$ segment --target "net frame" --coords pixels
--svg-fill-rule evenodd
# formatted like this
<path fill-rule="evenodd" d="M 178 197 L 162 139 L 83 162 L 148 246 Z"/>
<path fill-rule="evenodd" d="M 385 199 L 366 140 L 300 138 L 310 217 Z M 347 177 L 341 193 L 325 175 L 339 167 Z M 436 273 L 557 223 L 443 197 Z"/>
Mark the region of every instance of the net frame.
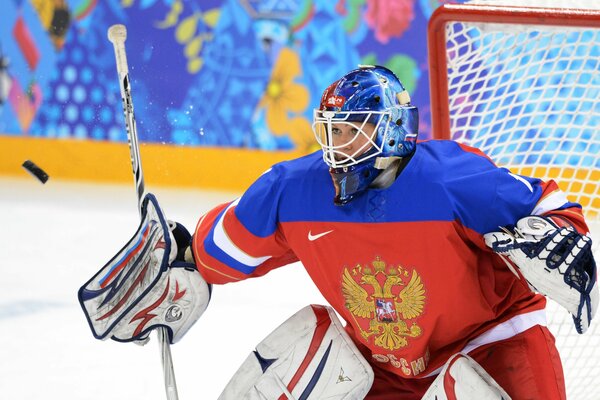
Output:
<path fill-rule="evenodd" d="M 434 12 L 430 20 L 428 30 L 428 46 L 431 101 L 432 135 L 434 139 L 453 139 L 472 145 L 469 138 L 462 138 L 453 136 L 448 76 L 449 62 L 447 43 L 447 25 L 461 21 L 470 24 L 482 24 L 533 27 L 541 26 L 564 30 L 583 28 L 600 29 L 600 9 L 587 9 L 497 5 L 487 4 L 447 4 L 440 7 Z M 588 399 L 597 399 L 600 391 L 600 324 L 597 316 L 590 329 L 585 335 L 579 335 L 575 332 L 571 316 L 554 302 L 548 301 L 548 324 L 556 339 L 563 364 L 567 389 L 567 398 L 579 400 Z M 583 193 L 588 198 L 573 198 L 588 208 L 586 216 L 596 242 L 600 242 L 598 231 L 600 219 L 600 171 L 597 160 L 591 167 L 579 170 L 561 166 L 549 165 L 546 169 L 528 166 L 515 170 L 515 164 L 505 165 L 492 157 L 499 165 L 509 167 L 513 172 L 545 179 L 554 178 L 564 191 L 571 195 L 573 191 Z M 600 128 L 595 126 L 597 133 L 593 139 L 600 143 Z M 596 260 L 600 259 L 598 250 L 599 246 L 595 243 Z"/>
<path fill-rule="evenodd" d="M 476 23 L 486 23 L 520 25 L 540 25 L 562 27 L 581 27 L 600 28 L 600 11 L 596 10 L 570 9 L 558 9 L 539 7 L 496 6 L 486 5 L 446 4 L 441 6 L 433 13 L 428 25 L 428 48 L 431 94 L 432 131 L 435 138 L 450 139 L 450 124 L 448 98 L 446 34 L 446 24 L 457 21 Z"/>

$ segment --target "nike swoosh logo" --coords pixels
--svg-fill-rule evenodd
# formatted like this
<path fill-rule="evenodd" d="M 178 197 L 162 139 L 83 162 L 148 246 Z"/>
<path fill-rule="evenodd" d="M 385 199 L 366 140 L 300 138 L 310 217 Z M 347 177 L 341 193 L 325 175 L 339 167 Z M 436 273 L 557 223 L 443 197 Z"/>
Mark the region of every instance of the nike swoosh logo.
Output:
<path fill-rule="evenodd" d="M 314 235 L 312 235 L 311 231 L 309 231 L 308 236 L 309 241 L 313 241 L 318 239 L 334 231 L 332 230 L 324 232 Z"/>

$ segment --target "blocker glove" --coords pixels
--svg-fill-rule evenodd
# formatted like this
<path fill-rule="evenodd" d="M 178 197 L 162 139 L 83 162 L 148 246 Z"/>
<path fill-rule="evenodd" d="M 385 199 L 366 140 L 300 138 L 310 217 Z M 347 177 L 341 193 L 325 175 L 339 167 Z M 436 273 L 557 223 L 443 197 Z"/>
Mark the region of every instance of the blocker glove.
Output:
<path fill-rule="evenodd" d="M 185 251 L 188 247 L 191 239 L 189 232 L 180 224 L 170 222 L 165 217 L 155 197 L 149 193 L 142 201 L 142 220 L 136 232 L 126 245 L 79 290 L 78 297 L 93 334 L 98 339 L 110 338 L 117 341 L 145 344 L 151 331 L 159 327 L 166 327 L 171 344 L 180 340 L 206 309 L 210 300 L 211 287 L 201 276 L 194 264 L 184 259 Z"/>

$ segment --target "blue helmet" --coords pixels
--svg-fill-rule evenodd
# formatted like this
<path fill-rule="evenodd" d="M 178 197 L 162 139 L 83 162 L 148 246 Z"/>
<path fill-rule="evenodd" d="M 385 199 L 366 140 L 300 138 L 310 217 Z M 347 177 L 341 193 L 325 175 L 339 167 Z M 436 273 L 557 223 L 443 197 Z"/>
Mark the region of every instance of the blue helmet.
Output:
<path fill-rule="evenodd" d="M 414 153 L 418 131 L 418 109 L 410 104 L 410 97 L 402 84 L 392 71 L 382 66 L 360 66 L 332 84 L 324 91 L 319 108 L 314 110 L 313 130 L 317 139 L 323 150 L 323 159 L 329 165 L 336 189 L 335 204 L 344 204 L 366 189 L 391 160 L 408 156 Z"/>

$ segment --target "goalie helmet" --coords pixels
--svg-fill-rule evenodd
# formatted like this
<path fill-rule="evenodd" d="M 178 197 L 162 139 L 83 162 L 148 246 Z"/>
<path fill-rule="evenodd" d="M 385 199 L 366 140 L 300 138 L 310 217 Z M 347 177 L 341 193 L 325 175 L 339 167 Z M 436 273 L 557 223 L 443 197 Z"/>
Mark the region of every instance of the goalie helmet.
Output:
<path fill-rule="evenodd" d="M 395 159 L 409 156 L 414 152 L 418 130 L 418 112 L 416 107 L 410 104 L 410 96 L 396 75 L 387 68 L 379 66 L 360 66 L 332 84 L 324 91 L 319 108 L 313 111 L 313 131 L 323 151 L 323 159 L 329 166 L 336 191 L 335 204 L 343 205 L 368 188 L 375 178 Z"/>

